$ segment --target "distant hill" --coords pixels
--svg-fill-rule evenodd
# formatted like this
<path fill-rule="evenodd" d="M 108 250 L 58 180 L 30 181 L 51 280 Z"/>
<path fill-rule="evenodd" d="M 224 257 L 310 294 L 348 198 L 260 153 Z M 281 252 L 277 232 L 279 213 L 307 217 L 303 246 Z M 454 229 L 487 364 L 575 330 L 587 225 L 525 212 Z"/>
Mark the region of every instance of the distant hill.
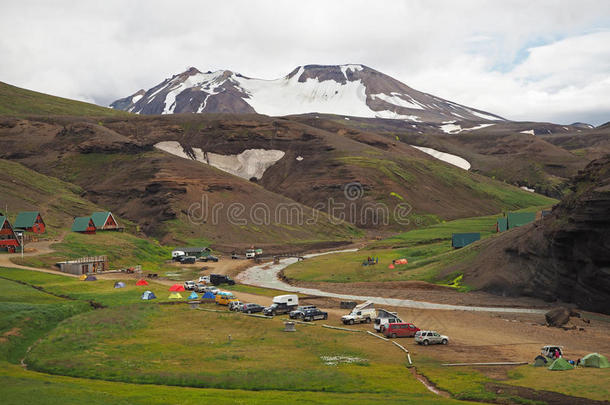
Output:
<path fill-rule="evenodd" d="M 124 116 L 129 113 L 78 101 L 54 96 L 21 88 L 0 82 L 0 115 L 18 116 L 31 115 L 57 115 L 80 116 Z"/>

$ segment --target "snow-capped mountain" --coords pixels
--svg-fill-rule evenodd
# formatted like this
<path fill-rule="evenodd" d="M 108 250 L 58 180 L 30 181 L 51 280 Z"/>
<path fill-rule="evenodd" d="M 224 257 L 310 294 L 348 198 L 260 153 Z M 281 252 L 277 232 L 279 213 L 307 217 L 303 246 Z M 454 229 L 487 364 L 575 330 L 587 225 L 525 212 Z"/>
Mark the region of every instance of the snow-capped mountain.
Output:
<path fill-rule="evenodd" d="M 192 67 L 146 91 L 142 89 L 128 97 L 113 102 L 110 107 L 140 114 L 157 114 L 217 112 L 238 113 L 257 113 L 275 116 L 309 113 L 322 113 L 361 117 L 398 119 L 416 122 L 445 122 L 453 120 L 492 121 L 503 119 L 499 116 L 451 102 L 416 90 L 387 75 L 362 65 L 351 64 L 330 66 L 314 65 L 299 66 L 286 76 L 275 80 L 265 80 L 249 78 L 227 70 L 203 73 Z"/>

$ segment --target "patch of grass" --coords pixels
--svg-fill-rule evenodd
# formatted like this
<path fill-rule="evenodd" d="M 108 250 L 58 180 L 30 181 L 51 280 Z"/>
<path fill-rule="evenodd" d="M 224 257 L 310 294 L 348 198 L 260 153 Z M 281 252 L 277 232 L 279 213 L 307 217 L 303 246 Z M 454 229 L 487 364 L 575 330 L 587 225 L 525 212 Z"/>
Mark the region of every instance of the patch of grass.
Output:
<path fill-rule="evenodd" d="M 59 115 L 82 116 L 126 116 L 130 115 L 129 113 L 88 103 L 54 96 L 21 88 L 0 82 L 0 115 L 20 116 L 29 115 Z"/>
<path fill-rule="evenodd" d="M 146 305 L 154 305 L 155 302 L 168 301 L 168 286 L 152 282 L 147 286 L 135 286 L 136 280 L 124 280 L 126 288 L 114 289 L 115 280 L 100 280 L 92 282 L 81 281 L 75 278 L 33 271 L 10 268 L 0 268 L 0 277 L 11 280 L 17 280 L 38 287 L 50 293 L 71 298 L 76 300 L 97 302 L 105 306 L 115 306 L 142 302 L 140 298 L 143 291 L 151 289 L 159 299 L 146 302 Z"/>
<path fill-rule="evenodd" d="M 92 309 L 87 303 L 71 301 L 50 295 L 28 286 L 0 278 L 0 360 L 17 363 L 24 357 L 28 347 L 55 327 L 59 322 L 74 315 Z"/>
<path fill-rule="evenodd" d="M 52 246 L 56 253 L 14 260 L 18 263 L 36 267 L 52 267 L 56 262 L 68 259 L 73 259 L 85 256 L 108 255 L 109 264 L 112 269 L 131 267 L 140 264 L 145 271 L 157 271 L 171 269 L 164 262 L 171 257 L 171 248 L 160 245 L 156 240 L 141 238 L 125 232 L 101 232 L 91 235 L 70 232 L 65 236 L 63 241 Z"/>
<path fill-rule="evenodd" d="M 534 367 L 530 365 L 526 365 L 515 369 L 508 374 L 509 380 L 503 382 L 507 384 L 526 387 L 538 390 L 545 390 L 558 392 L 567 395 L 587 398 L 600 401 L 607 400 L 610 396 L 610 370 L 606 369 L 584 368 L 579 367 L 573 370 L 562 372 L 549 371 L 546 367 Z"/>
<path fill-rule="evenodd" d="M 4 405 L 21 405 L 27 400 L 35 399 L 38 404 L 82 405 L 84 403 L 95 405 L 110 404 L 115 405 L 140 404 L 145 405 L 154 404 L 163 405 L 171 403 L 175 404 L 194 405 L 204 403 L 226 403 L 229 397 L 231 403 L 240 404 L 282 405 L 287 404 L 377 404 L 390 401 L 397 404 L 438 405 L 465 403 L 456 400 L 439 398 L 428 394 L 412 393 L 400 394 L 342 393 L 334 393 L 301 391 L 297 392 L 287 391 L 260 391 L 205 389 L 166 386 L 149 384 L 145 385 L 132 384 L 50 375 L 24 370 L 18 366 L 0 363 L 0 393 Z"/>
<path fill-rule="evenodd" d="M 234 389 L 307 391 L 402 394 L 407 393 L 426 394 L 426 389 L 408 373 L 401 358 L 397 358 L 393 352 L 380 350 L 384 343 L 371 340 L 368 345 L 362 345 L 361 336 L 316 328 L 300 328 L 297 334 L 285 334 L 281 319 L 264 320 L 238 315 L 192 310 L 185 306 L 137 306 L 110 308 L 79 315 L 63 323 L 38 344 L 27 357 L 28 364 L 38 370 L 52 373 L 118 381 Z M 347 356 L 369 359 L 369 365 L 365 368 L 357 364 L 325 365 L 320 356 Z M 183 328 L 179 325 L 202 325 L 198 327 Z"/>

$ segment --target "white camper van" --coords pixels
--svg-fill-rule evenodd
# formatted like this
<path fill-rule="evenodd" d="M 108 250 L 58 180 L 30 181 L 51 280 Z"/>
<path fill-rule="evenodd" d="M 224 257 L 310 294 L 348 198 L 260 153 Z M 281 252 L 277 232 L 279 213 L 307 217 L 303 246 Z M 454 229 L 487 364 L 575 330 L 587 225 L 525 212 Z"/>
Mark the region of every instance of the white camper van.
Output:
<path fill-rule="evenodd" d="M 373 319 L 377 316 L 374 305 L 371 301 L 367 301 L 361 304 L 360 304 L 353 308 L 350 314 L 342 316 L 341 320 L 344 324 L 348 324 L 352 325 L 355 323 L 371 323 Z"/>
<path fill-rule="evenodd" d="M 288 313 L 293 310 L 298 306 L 298 296 L 294 294 L 288 294 L 284 295 L 276 296 L 273 299 L 273 304 L 270 306 L 265 308 L 263 311 L 263 314 L 273 316 L 279 314 L 284 314 Z"/>
<path fill-rule="evenodd" d="M 398 316 L 396 312 L 391 312 L 383 309 L 379 309 L 373 325 L 375 331 L 381 333 L 386 328 L 388 324 L 393 323 L 404 323 Z"/>

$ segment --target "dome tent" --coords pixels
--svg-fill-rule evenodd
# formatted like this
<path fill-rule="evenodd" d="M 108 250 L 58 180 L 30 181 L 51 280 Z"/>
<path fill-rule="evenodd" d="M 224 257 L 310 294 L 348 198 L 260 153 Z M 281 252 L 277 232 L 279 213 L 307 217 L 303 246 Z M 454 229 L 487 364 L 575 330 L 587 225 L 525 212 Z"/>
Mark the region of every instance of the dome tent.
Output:
<path fill-rule="evenodd" d="M 144 300 L 151 300 L 156 298 L 155 294 L 153 292 L 149 291 L 146 291 L 142 294 L 141 299 Z"/>
<path fill-rule="evenodd" d="M 114 283 L 114 288 L 123 288 L 125 287 L 125 283 L 121 281 Z"/>
<path fill-rule="evenodd" d="M 149 283 L 145 280 L 141 279 L 136 282 L 136 286 L 142 286 L 149 285 Z"/>
<path fill-rule="evenodd" d="M 597 353 L 590 353 L 582 358 L 580 364 L 585 367 L 604 368 L 610 368 L 610 363 L 606 357 Z"/>
<path fill-rule="evenodd" d="M 179 284 L 175 284 L 170 287 L 169 291 L 178 292 L 186 291 L 185 290 L 184 286 Z"/>
<path fill-rule="evenodd" d="M 178 292 L 175 291 L 171 293 L 168 298 L 171 299 L 179 299 L 183 298 L 181 294 Z"/>
<path fill-rule="evenodd" d="M 188 297 L 188 299 L 198 299 L 199 297 L 197 293 L 193 291 Z"/>
<path fill-rule="evenodd" d="M 556 371 L 560 371 L 571 370 L 575 368 L 567 361 L 567 360 L 562 357 L 560 357 L 553 361 L 552 363 L 548 368 L 549 370 Z"/>

